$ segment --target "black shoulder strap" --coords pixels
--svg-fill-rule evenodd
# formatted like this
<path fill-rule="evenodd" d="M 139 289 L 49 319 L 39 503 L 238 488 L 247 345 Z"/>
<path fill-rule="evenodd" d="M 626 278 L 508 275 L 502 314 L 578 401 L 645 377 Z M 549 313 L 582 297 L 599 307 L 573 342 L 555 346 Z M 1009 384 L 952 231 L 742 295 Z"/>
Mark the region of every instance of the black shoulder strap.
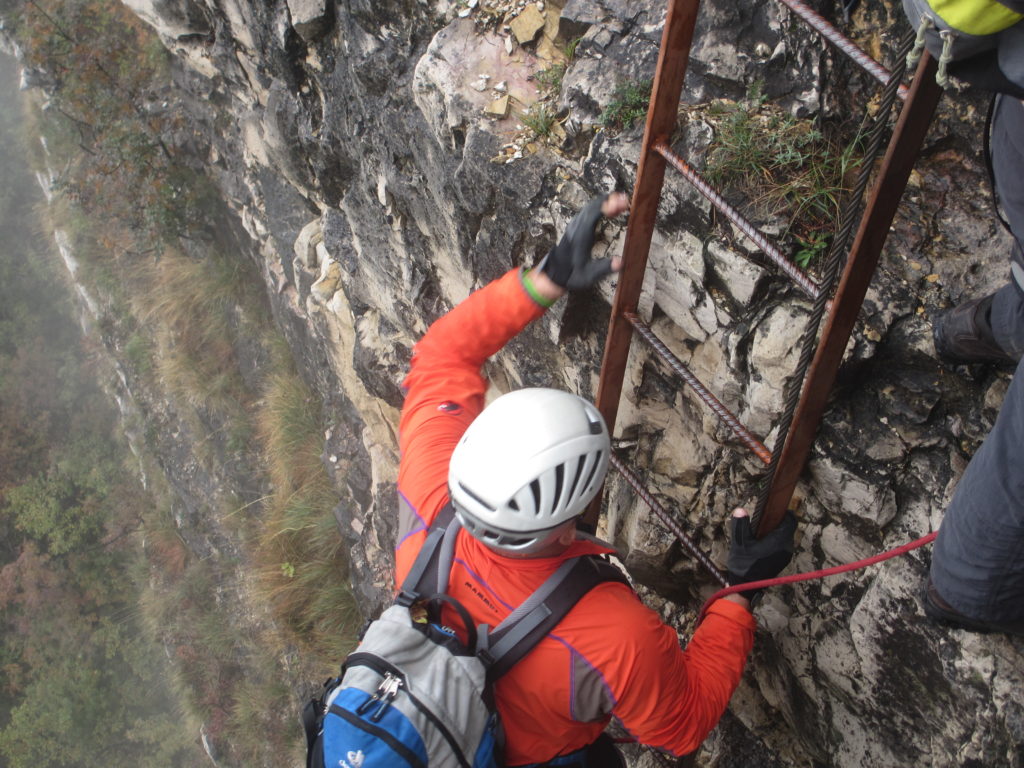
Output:
<path fill-rule="evenodd" d="M 447 592 L 447 578 L 450 571 L 455 536 L 460 526 L 450 501 L 437 515 L 419 552 L 396 598 L 397 604 L 407 607 L 424 597 Z M 443 558 L 448 563 L 444 569 L 439 567 Z"/>
<path fill-rule="evenodd" d="M 323 751 L 315 749 L 322 726 L 322 700 L 314 698 L 306 703 L 302 713 L 302 720 L 307 742 L 307 757 L 306 764 L 307 768 L 315 768 L 316 762 L 316 753 Z"/>
<path fill-rule="evenodd" d="M 617 581 L 629 586 L 629 582 L 621 571 L 609 562 L 597 556 L 581 556 L 564 561 L 554 573 L 523 603 L 492 631 L 487 632 L 485 627 L 478 628 L 481 646 L 477 654 L 488 667 L 488 682 L 492 683 L 508 671 L 519 661 L 564 618 L 580 599 L 599 584 L 608 581 Z"/>
<path fill-rule="evenodd" d="M 340 681 L 340 677 L 328 679 L 324 682 L 320 695 L 309 700 L 302 711 L 302 720 L 307 742 L 307 753 L 306 768 L 324 768 L 323 750 L 321 744 L 321 737 L 326 707 L 326 702 L 330 694 Z"/>
<path fill-rule="evenodd" d="M 564 618 L 580 599 L 600 583 L 614 580 L 630 586 L 624 574 L 607 560 L 597 556 L 587 555 L 568 559 L 529 597 L 492 631 L 485 624 L 477 628 L 478 639 L 470 645 L 488 668 L 488 681 L 492 682 L 504 674 L 519 661 Z M 437 515 L 396 599 L 396 603 L 407 607 L 421 599 L 446 597 L 456 535 L 461 528 L 450 501 Z M 472 634 L 473 627 L 470 621 L 466 629 Z M 455 600 L 446 600 L 460 607 Z"/>

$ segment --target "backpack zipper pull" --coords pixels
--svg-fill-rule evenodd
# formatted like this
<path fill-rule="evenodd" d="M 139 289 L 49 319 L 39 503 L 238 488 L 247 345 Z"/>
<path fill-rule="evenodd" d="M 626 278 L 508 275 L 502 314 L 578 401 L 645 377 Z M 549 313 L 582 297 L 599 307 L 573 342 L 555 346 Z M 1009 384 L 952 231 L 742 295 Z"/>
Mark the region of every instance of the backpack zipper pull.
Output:
<path fill-rule="evenodd" d="M 382 718 L 385 711 L 394 699 L 402 685 L 402 679 L 390 673 L 387 673 L 384 679 L 381 683 L 374 697 L 380 700 L 380 704 L 370 718 L 371 722 L 377 722 Z"/>
<path fill-rule="evenodd" d="M 397 685 L 395 685 L 395 693 L 397 693 L 397 689 L 401 684 L 401 679 L 389 672 L 384 675 L 375 692 L 355 710 L 357 715 L 363 715 L 366 711 L 383 697 L 388 694 L 392 685 L 392 681 L 397 681 Z M 392 692 L 391 697 L 395 695 Z"/>

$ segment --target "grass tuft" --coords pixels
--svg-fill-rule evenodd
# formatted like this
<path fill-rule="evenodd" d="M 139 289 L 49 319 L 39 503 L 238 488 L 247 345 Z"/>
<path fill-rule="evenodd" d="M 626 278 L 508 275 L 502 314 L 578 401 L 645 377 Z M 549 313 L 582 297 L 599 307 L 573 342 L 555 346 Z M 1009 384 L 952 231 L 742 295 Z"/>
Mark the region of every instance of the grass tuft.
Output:
<path fill-rule="evenodd" d="M 550 67 L 537 73 L 534 78 L 540 87 L 550 93 L 559 94 L 567 67 L 566 62 L 560 62 L 554 64 Z"/>
<path fill-rule="evenodd" d="M 826 251 L 840 215 L 845 193 L 850 190 L 852 173 L 860 166 L 861 139 L 859 134 L 845 146 L 813 122 L 796 118 L 767 101 L 756 84 L 743 102 L 712 104 L 706 113 L 715 130 L 715 140 L 706 157 L 705 175 L 715 187 L 734 191 L 753 201 L 757 216 L 769 219 L 785 217 L 790 223 L 785 234 L 791 235 L 796 247 L 794 258 L 800 266 L 807 267 Z"/>
<path fill-rule="evenodd" d="M 583 37 L 579 36 L 574 38 L 568 42 L 564 50 L 566 59 L 570 61 L 574 59 L 579 44 Z"/>
<path fill-rule="evenodd" d="M 126 352 L 131 360 L 145 361 L 147 352 L 153 356 L 159 377 L 177 401 L 234 424 L 243 424 L 248 420 L 247 407 L 256 399 L 240 375 L 235 345 L 240 338 L 261 335 L 261 328 L 250 328 L 242 307 L 246 306 L 246 277 L 240 273 L 241 267 L 222 256 L 213 255 L 205 259 L 195 259 L 169 248 L 158 258 L 136 259 L 130 265 L 133 313 L 150 330 L 153 342 L 130 342 Z M 197 433 L 204 431 L 194 424 Z"/>
<path fill-rule="evenodd" d="M 550 137 L 557 122 L 554 111 L 543 104 L 536 104 L 531 110 L 524 112 L 521 116 L 521 120 L 525 126 L 531 130 L 537 136 L 543 138 Z"/>
<path fill-rule="evenodd" d="M 652 80 L 621 81 L 613 92 L 612 99 L 604 109 L 599 120 L 600 124 L 607 129 L 624 130 L 631 128 L 636 122 L 645 120 L 651 94 Z"/>

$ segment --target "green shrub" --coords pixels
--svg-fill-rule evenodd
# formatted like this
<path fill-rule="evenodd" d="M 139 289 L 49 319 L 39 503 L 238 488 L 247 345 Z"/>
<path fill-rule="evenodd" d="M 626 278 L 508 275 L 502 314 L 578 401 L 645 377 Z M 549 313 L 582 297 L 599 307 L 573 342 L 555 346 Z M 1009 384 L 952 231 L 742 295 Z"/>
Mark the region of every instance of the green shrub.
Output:
<path fill-rule="evenodd" d="M 567 44 L 564 50 L 567 60 L 571 61 L 575 56 L 579 44 L 582 39 L 582 36 L 571 39 Z"/>

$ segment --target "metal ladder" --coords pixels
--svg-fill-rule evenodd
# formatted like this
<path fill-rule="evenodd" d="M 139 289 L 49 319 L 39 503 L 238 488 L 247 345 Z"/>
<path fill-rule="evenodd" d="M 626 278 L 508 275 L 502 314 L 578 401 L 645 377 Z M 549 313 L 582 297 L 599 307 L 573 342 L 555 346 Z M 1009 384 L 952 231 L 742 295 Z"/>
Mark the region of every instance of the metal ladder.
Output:
<path fill-rule="evenodd" d="M 935 81 L 936 62 L 925 51 L 909 89 L 811 8 L 798 0 L 778 0 L 890 91 L 889 99 L 904 101 L 853 237 L 855 218 L 846 223 L 853 245 L 833 243 L 832 273 L 817 283 L 718 194 L 704 179 L 673 151 L 668 140 L 677 127 L 679 103 L 701 0 L 669 0 L 632 200 L 623 253 L 624 261 L 615 293 L 595 402 L 613 434 L 631 341 L 635 333 L 645 340 L 733 433 L 766 466 L 754 519 L 760 536 L 776 526 L 785 513 L 805 465 L 845 350 L 898 206 L 942 91 Z M 679 361 L 637 314 L 666 168 L 675 168 L 815 302 L 814 327 L 805 331 L 802 366 L 807 376 L 790 378 L 787 414 L 780 419 L 777 439 L 771 452 Z M 715 578 L 724 584 L 721 574 L 698 552 L 667 513 L 655 504 L 651 508 Z M 613 457 L 613 465 L 637 491 L 643 491 L 637 479 L 618 457 Z M 600 494 L 587 510 L 584 521 L 595 524 L 602 504 Z M 862 188 L 868 184 L 872 169 L 863 170 Z M 824 315 L 824 328 L 818 340 L 819 322 Z M 878 121 L 887 123 L 887 114 L 879 114 Z"/>

